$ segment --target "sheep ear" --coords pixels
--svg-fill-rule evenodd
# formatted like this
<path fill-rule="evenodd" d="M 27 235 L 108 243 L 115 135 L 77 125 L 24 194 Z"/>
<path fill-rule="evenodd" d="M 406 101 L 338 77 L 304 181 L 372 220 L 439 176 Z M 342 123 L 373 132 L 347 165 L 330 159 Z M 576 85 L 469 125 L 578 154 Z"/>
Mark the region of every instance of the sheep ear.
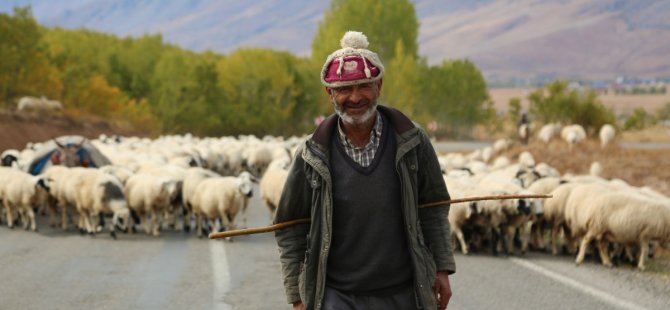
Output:
<path fill-rule="evenodd" d="M 44 178 L 39 178 L 37 181 L 35 186 L 37 187 L 41 187 L 42 188 L 48 192 L 50 191 L 50 185 L 48 179 Z"/>

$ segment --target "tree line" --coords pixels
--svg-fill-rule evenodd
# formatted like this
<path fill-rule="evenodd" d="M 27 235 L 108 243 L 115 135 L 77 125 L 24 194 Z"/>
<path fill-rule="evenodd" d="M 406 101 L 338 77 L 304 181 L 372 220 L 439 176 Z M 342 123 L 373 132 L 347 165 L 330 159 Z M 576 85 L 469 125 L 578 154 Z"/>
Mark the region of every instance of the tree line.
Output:
<path fill-rule="evenodd" d="M 368 36 L 371 50 L 378 52 L 386 68 L 381 102 L 402 110 L 422 125 L 434 121 L 439 124 L 437 134 L 441 136 L 456 137 L 467 135 L 472 127 L 485 122 L 494 115 L 482 74 L 470 60 L 446 60 L 437 65 L 428 65 L 426 59 L 418 56 L 417 36 L 419 27 L 412 2 L 407 0 L 375 1 L 333 0 L 313 39 L 311 57 L 299 57 L 287 52 L 258 48 L 244 48 L 225 54 L 208 51 L 196 53 L 165 42 L 160 35 L 147 35 L 137 38 L 121 37 L 83 29 L 75 30 L 42 27 L 34 20 L 30 7 L 15 8 L 13 14 L 0 14 L 0 90 L 0 104 L 7 110 L 22 96 L 42 96 L 61 101 L 68 113 L 75 115 L 96 115 L 107 118 L 128 121 L 138 128 L 153 133 L 191 133 L 202 135 L 256 134 L 286 135 L 307 133 L 313 129 L 315 116 L 330 114 L 333 110 L 319 79 L 320 70 L 328 54 L 339 48 L 339 40 L 347 30 L 362 31 Z"/>

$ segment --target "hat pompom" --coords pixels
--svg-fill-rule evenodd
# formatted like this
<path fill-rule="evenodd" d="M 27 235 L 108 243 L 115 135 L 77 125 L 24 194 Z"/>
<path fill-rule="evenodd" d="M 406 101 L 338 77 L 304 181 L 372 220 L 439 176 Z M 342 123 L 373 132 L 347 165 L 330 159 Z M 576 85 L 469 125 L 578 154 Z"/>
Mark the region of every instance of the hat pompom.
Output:
<path fill-rule="evenodd" d="M 351 31 L 347 31 L 343 37 L 340 41 L 342 48 L 365 49 L 368 47 L 369 43 L 367 37 L 361 32 Z"/>

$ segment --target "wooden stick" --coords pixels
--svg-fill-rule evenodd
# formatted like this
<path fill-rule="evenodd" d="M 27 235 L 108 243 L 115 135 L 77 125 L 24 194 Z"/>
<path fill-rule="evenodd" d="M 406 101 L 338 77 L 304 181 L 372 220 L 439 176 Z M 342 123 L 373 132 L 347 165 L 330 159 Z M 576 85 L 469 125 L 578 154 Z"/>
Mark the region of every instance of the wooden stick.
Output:
<path fill-rule="evenodd" d="M 263 227 L 234 230 L 214 233 L 209 234 L 209 239 L 218 239 L 236 236 L 271 232 L 280 229 L 300 224 L 307 224 L 311 222 L 311 219 L 307 218 L 301 218 L 303 219 L 298 219 L 275 224 Z M 503 195 L 499 196 L 491 196 L 475 197 L 454 199 L 442 201 L 419 205 L 418 208 L 426 208 L 449 204 L 465 202 L 469 202 L 489 200 L 522 199 L 529 198 L 551 198 L 551 195 Z"/>

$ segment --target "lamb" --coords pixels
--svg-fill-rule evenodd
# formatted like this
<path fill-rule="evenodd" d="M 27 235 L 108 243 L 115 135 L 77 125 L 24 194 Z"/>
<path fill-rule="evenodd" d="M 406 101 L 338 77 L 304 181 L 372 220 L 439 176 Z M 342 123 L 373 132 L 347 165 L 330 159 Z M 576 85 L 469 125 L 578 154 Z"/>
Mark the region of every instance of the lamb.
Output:
<path fill-rule="evenodd" d="M 184 220 L 183 227 L 184 231 L 190 231 L 190 224 L 193 214 L 193 204 L 192 200 L 198 185 L 204 180 L 208 178 L 221 177 L 219 174 L 209 170 L 197 167 L 187 169 L 184 179 L 182 190 L 182 200 L 187 214 Z"/>
<path fill-rule="evenodd" d="M 129 178 L 124 188 L 124 192 L 130 209 L 135 212 L 140 216 L 144 216 L 144 222 L 145 232 L 154 236 L 160 236 L 159 230 L 161 225 L 160 215 L 168 209 L 171 203 L 179 193 L 178 183 L 170 178 L 161 177 L 147 174 L 136 174 Z M 134 215 L 129 222 L 132 231 L 133 224 L 136 220 Z"/>
<path fill-rule="evenodd" d="M 284 185 L 288 176 L 288 169 L 290 166 L 290 161 L 283 159 L 275 160 L 271 162 L 262 178 L 261 177 L 260 184 L 261 198 L 269 208 L 271 217 L 272 218 L 279 203 Z"/>
<path fill-rule="evenodd" d="M 569 231 L 565 231 L 566 227 L 566 221 L 565 208 L 568 200 L 573 189 L 581 185 L 577 183 L 568 183 L 566 184 L 562 184 L 555 188 L 550 194 L 552 198 L 545 201 L 543 207 L 543 220 L 547 223 L 551 230 L 550 235 L 550 241 L 552 248 L 552 255 L 558 255 L 558 236 L 560 231 L 563 230 L 567 240 L 570 235 Z M 572 246 L 570 238 L 568 245 Z"/>
<path fill-rule="evenodd" d="M 570 148 L 574 145 L 586 139 L 586 133 L 584 129 L 581 125 L 575 124 L 568 126 L 564 127 L 561 131 L 561 137 L 569 144 Z"/>
<path fill-rule="evenodd" d="M 561 130 L 561 126 L 558 124 L 554 123 L 550 123 L 543 126 L 540 130 L 537 135 L 539 139 L 546 143 L 548 143 L 557 135 L 558 135 Z"/>
<path fill-rule="evenodd" d="M 113 216 L 109 234 L 116 239 L 116 227 L 120 225 L 123 230 L 125 225 L 128 225 L 130 213 L 123 191 L 123 186 L 119 180 L 115 177 L 95 169 L 89 169 L 81 174 L 77 177 L 82 178 L 81 187 L 77 188 L 76 196 L 77 209 L 82 217 L 88 232 L 93 234 L 96 230 L 93 227 L 94 219 L 111 212 Z M 121 219 L 123 224 L 119 225 Z"/>
<path fill-rule="evenodd" d="M 63 109 L 63 105 L 59 102 L 55 100 L 49 100 L 43 96 L 40 98 L 31 97 L 27 96 L 20 99 L 17 106 L 17 111 L 37 111 L 54 112 L 59 111 Z"/>
<path fill-rule="evenodd" d="M 37 231 L 35 216 L 33 209 L 36 205 L 43 202 L 44 198 L 48 195 L 50 188 L 48 179 L 41 176 L 33 176 L 27 173 L 11 168 L 2 167 L 0 171 L 3 186 L 0 190 L 0 196 L 2 198 L 6 213 L 6 218 L 9 228 L 13 228 L 14 220 L 14 213 L 16 212 L 21 215 L 25 229 L 29 228 L 33 231 Z"/>
<path fill-rule="evenodd" d="M 50 166 L 42 175 L 52 180 L 51 189 L 51 197 L 48 208 L 49 214 L 49 221 L 52 226 L 54 226 L 54 215 L 57 210 L 61 215 L 61 227 L 64 231 L 68 229 L 68 207 L 72 207 L 76 206 L 76 194 L 77 188 L 81 187 L 81 183 L 83 179 L 79 179 L 78 175 L 84 173 L 88 169 L 80 167 L 70 168 L 62 166 Z M 78 228 L 82 229 L 83 225 Z"/>
<path fill-rule="evenodd" d="M 592 163 L 589 170 L 590 171 L 590 175 L 598 177 L 601 177 L 603 170 L 603 168 L 600 162 L 596 161 L 594 162 L 592 162 Z"/>
<path fill-rule="evenodd" d="M 558 170 L 543 162 L 537 164 L 534 168 L 538 173 L 541 177 L 560 177 L 561 175 L 558 171 Z"/>
<path fill-rule="evenodd" d="M 13 149 L 9 149 L 4 151 L 3 151 L 1 155 L 0 156 L 0 166 L 17 168 L 21 169 L 22 166 L 20 162 L 21 158 L 21 155 L 19 151 Z"/>
<path fill-rule="evenodd" d="M 661 200 L 652 199 L 635 192 L 627 191 L 616 191 L 588 197 L 588 202 L 591 206 L 589 214 L 590 218 L 586 224 L 584 237 L 580 245 L 579 253 L 576 259 L 576 264 L 581 264 L 584 259 L 586 248 L 591 240 L 597 240 L 598 247 L 603 265 L 611 267 L 612 263 L 607 252 L 606 242 L 617 242 L 625 245 L 632 244 L 639 244 L 640 254 L 637 267 L 641 270 L 647 268 L 645 264 L 648 254 L 650 241 L 657 241 L 664 243 L 670 241 L 670 202 Z"/>
<path fill-rule="evenodd" d="M 513 143 L 514 142 L 508 139 L 499 139 L 494 142 L 493 149 L 494 153 L 498 154 L 499 153 L 508 149 L 512 146 Z"/>
<path fill-rule="evenodd" d="M 258 146 L 247 149 L 246 163 L 249 170 L 254 176 L 261 176 L 269 164 L 273 159 L 271 151 L 266 147 L 262 145 L 258 145 Z"/>
<path fill-rule="evenodd" d="M 237 214 L 248 206 L 248 200 L 252 195 L 253 186 L 251 174 L 245 171 L 241 173 L 238 177 L 218 177 L 208 178 L 202 181 L 197 187 L 192 200 L 193 206 L 193 210 L 196 216 L 197 233 L 198 237 L 202 237 L 204 229 L 203 223 L 205 218 L 215 222 L 219 219 L 222 223 L 224 228 L 231 229 L 235 227 L 234 220 Z"/>
<path fill-rule="evenodd" d="M 520 165 L 526 168 L 531 168 L 535 166 L 535 160 L 533 156 L 530 152 L 526 151 L 523 151 L 519 156 L 519 157 L 518 161 Z"/>
<path fill-rule="evenodd" d="M 609 124 L 604 124 L 601 128 L 599 132 L 599 136 L 601 143 L 601 148 L 605 148 L 607 144 L 608 144 L 614 139 L 616 135 L 616 131 L 615 127 Z"/>

